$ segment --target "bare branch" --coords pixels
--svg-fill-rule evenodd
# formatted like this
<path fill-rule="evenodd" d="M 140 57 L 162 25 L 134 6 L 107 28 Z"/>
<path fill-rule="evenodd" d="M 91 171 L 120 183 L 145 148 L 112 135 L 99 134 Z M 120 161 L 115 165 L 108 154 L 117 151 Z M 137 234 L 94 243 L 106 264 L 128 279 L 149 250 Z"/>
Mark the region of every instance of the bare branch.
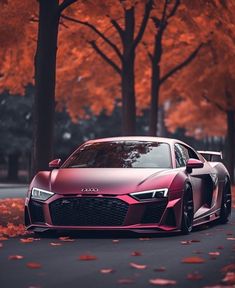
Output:
<path fill-rule="evenodd" d="M 174 16 L 177 10 L 179 5 L 180 5 L 180 0 L 175 0 L 175 3 L 171 11 L 167 17 L 167 19 L 168 19 Z"/>
<path fill-rule="evenodd" d="M 103 59 L 119 74 L 121 74 L 121 70 L 115 62 L 106 55 L 104 53 L 97 45 L 95 42 L 96 41 L 89 41 L 89 43 L 92 47 L 101 57 Z"/>
<path fill-rule="evenodd" d="M 204 94 L 202 97 L 208 102 L 212 104 L 217 108 L 224 113 L 228 112 L 226 110 L 226 109 L 223 108 L 220 104 L 213 100 L 208 97 L 206 97 L 208 96 Z"/>
<path fill-rule="evenodd" d="M 178 71 L 187 65 L 195 58 L 202 47 L 203 47 L 204 43 L 201 43 L 185 60 L 181 63 L 177 65 L 163 76 L 160 80 L 160 85 L 164 83 L 166 80 Z"/>
<path fill-rule="evenodd" d="M 145 6 L 145 10 L 144 14 L 139 30 L 135 39 L 133 43 L 133 49 L 135 49 L 141 40 L 143 36 L 144 32 L 148 22 L 150 13 L 153 7 L 153 0 L 148 0 L 148 1 Z"/>
<path fill-rule="evenodd" d="M 62 14 L 61 17 L 70 21 L 83 25 L 88 27 L 99 36 L 115 51 L 117 55 L 120 59 L 122 62 L 122 55 L 120 51 L 116 45 L 109 39 L 100 31 L 93 25 L 91 23 L 84 21 L 79 20 Z"/>
<path fill-rule="evenodd" d="M 110 18 L 110 20 L 111 24 L 112 24 L 119 34 L 121 39 L 123 40 L 124 38 L 124 32 L 120 25 L 119 24 L 116 20 Z"/>
<path fill-rule="evenodd" d="M 168 0 L 165 0 L 164 6 L 162 14 L 161 22 L 164 22 L 166 17 L 167 8 L 168 4 Z"/>
<path fill-rule="evenodd" d="M 64 0 L 59 6 L 59 12 L 60 14 L 69 6 L 77 1 L 78 0 Z"/>
<path fill-rule="evenodd" d="M 143 41 L 143 46 L 144 46 L 147 53 L 149 59 L 152 64 L 153 61 L 153 57 L 149 50 L 148 51 L 148 47 L 147 43 Z"/>

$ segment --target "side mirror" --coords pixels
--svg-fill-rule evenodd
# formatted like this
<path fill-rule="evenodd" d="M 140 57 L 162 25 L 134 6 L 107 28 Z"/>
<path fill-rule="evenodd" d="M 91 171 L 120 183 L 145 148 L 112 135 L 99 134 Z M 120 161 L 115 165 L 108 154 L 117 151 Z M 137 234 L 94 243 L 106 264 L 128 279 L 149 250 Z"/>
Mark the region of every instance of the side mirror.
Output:
<path fill-rule="evenodd" d="M 204 164 L 201 160 L 191 158 L 187 160 L 186 167 L 186 171 L 189 173 L 193 172 L 192 171 L 192 169 L 203 168 Z"/>
<path fill-rule="evenodd" d="M 61 164 L 61 159 L 55 159 L 49 162 L 49 168 L 59 168 Z"/>

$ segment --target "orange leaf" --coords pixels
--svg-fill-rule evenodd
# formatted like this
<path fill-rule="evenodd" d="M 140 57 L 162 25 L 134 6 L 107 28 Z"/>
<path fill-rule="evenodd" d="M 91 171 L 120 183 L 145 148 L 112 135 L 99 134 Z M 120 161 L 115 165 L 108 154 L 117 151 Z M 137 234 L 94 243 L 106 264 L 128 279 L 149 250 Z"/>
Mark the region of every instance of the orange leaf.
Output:
<path fill-rule="evenodd" d="M 185 240 L 187 241 L 181 241 L 180 243 L 183 245 L 187 245 L 191 244 L 191 241 L 189 240 Z"/>
<path fill-rule="evenodd" d="M 41 264 L 36 262 L 28 262 L 26 265 L 27 267 L 33 269 L 37 269 L 41 268 Z"/>
<path fill-rule="evenodd" d="M 194 256 L 191 257 L 188 257 L 183 259 L 182 261 L 183 263 L 192 264 L 198 264 L 206 262 L 204 261 L 206 260 L 200 257 Z"/>
<path fill-rule="evenodd" d="M 32 243 L 34 240 L 34 238 L 23 238 L 19 240 L 21 241 L 19 242 L 24 243 Z"/>
<path fill-rule="evenodd" d="M 140 241 L 148 241 L 152 239 L 150 238 L 146 238 L 148 237 L 144 238 L 139 238 Z"/>
<path fill-rule="evenodd" d="M 65 237 L 59 237 L 59 241 L 60 240 L 64 242 L 73 242 L 76 240 L 72 239 L 71 239 L 67 236 Z"/>
<path fill-rule="evenodd" d="M 0 241 L 4 241 L 8 240 L 8 238 L 3 236 L 1 238 L 0 236 Z"/>
<path fill-rule="evenodd" d="M 150 279 L 149 282 L 150 284 L 155 285 L 164 286 L 171 285 L 175 285 L 176 283 L 176 281 L 174 280 L 164 279 L 160 278 L 156 278 L 154 279 Z"/>
<path fill-rule="evenodd" d="M 90 254 L 86 255 L 80 255 L 79 258 L 80 261 L 88 261 L 95 260 L 98 258 L 96 256 L 92 255 L 88 255 Z"/>
<path fill-rule="evenodd" d="M 7 258 L 10 260 L 20 260 L 24 258 L 22 255 L 11 255 Z"/>
<path fill-rule="evenodd" d="M 128 264 L 133 268 L 140 270 L 146 269 L 147 267 L 147 265 L 138 264 L 131 262 Z"/>

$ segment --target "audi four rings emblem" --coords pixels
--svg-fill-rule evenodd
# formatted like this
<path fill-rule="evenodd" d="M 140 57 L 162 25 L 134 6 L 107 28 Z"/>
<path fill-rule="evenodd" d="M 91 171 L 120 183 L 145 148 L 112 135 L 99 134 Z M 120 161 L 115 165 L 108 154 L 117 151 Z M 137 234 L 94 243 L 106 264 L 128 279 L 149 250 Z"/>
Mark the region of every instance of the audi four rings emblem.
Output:
<path fill-rule="evenodd" d="M 81 192 L 97 192 L 100 190 L 97 188 L 83 188 L 82 187 Z"/>

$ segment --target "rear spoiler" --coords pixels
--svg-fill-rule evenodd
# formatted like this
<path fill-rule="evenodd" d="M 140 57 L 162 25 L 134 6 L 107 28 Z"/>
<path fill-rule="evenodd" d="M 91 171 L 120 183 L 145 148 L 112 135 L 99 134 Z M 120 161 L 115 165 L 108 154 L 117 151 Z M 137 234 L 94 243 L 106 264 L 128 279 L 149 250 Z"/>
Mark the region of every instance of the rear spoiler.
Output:
<path fill-rule="evenodd" d="M 208 161 L 213 162 L 220 162 L 223 158 L 222 152 L 206 151 L 196 151 L 199 153 Z"/>

